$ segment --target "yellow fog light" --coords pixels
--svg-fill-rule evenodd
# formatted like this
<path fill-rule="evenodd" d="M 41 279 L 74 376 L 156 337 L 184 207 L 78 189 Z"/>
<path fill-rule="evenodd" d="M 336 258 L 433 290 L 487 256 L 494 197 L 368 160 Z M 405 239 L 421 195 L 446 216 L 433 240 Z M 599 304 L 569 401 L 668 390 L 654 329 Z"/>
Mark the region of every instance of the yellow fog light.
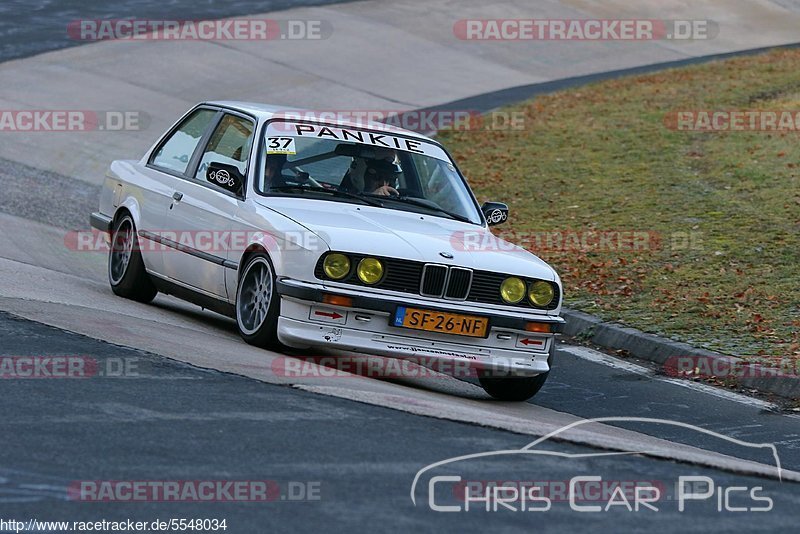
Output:
<path fill-rule="evenodd" d="M 503 300 L 508 303 L 513 304 L 520 302 L 525 297 L 525 284 L 521 279 L 514 277 L 510 277 L 503 281 L 500 287 L 500 293 Z"/>
<path fill-rule="evenodd" d="M 541 307 L 545 307 L 551 303 L 555 294 L 552 284 L 544 281 L 538 281 L 531 284 L 528 293 L 528 297 L 532 304 Z"/>
<path fill-rule="evenodd" d="M 323 269 L 327 277 L 336 280 L 344 279 L 350 271 L 351 264 L 349 259 L 346 255 L 338 253 L 333 253 L 326 256 L 323 262 Z"/>
<path fill-rule="evenodd" d="M 384 273 L 384 268 L 382 262 L 377 259 L 368 257 L 361 260 L 358 265 L 357 270 L 357 274 L 360 280 L 364 283 L 370 285 L 374 284 L 380 281 Z"/>

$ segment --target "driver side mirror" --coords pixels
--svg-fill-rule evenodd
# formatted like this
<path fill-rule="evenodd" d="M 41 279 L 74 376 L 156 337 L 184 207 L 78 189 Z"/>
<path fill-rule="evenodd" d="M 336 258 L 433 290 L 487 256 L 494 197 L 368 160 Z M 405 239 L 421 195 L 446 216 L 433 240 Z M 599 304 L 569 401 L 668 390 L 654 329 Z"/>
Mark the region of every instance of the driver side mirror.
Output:
<path fill-rule="evenodd" d="M 509 215 L 509 209 L 506 204 L 498 202 L 486 202 L 480 207 L 489 226 L 492 226 L 500 224 L 506 221 Z"/>
<path fill-rule="evenodd" d="M 221 163 L 211 162 L 206 171 L 206 180 L 237 195 L 241 195 L 243 186 L 245 179 L 241 174 L 239 170 L 236 166 Z"/>

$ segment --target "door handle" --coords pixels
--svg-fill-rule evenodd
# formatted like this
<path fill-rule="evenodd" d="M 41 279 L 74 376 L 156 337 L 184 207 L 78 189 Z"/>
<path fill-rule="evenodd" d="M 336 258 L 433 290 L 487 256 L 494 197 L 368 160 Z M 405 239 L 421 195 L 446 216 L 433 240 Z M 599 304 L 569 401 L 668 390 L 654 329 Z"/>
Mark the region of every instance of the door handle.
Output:
<path fill-rule="evenodd" d="M 179 202 L 181 201 L 183 197 L 183 193 L 177 191 L 173 193 L 172 197 L 175 202 Z"/>

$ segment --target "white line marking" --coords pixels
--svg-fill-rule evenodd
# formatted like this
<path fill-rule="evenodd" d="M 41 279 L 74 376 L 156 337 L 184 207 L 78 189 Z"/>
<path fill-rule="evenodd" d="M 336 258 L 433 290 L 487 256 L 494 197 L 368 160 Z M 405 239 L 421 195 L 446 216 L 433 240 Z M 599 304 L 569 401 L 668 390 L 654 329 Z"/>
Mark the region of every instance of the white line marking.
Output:
<path fill-rule="evenodd" d="M 645 367 L 618 359 L 587 347 L 567 345 L 558 345 L 556 350 L 561 350 L 574 355 L 582 359 L 605 365 L 609 367 L 626 371 L 643 376 L 654 376 L 653 371 Z"/>
<path fill-rule="evenodd" d="M 649 377 L 655 380 L 687 388 L 727 400 L 744 404 L 766 410 L 779 410 L 775 404 L 734 392 L 697 382 L 675 378 L 656 375 L 653 370 L 643 366 L 621 360 L 587 347 L 567 345 L 558 345 L 558 349 L 569 353 L 582 359 L 639 375 Z"/>

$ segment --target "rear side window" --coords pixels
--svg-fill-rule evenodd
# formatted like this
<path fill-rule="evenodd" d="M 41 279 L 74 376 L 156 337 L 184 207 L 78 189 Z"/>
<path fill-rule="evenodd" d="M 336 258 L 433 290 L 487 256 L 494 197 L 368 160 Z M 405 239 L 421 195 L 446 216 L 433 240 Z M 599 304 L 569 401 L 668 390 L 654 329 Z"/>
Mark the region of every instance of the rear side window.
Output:
<path fill-rule="evenodd" d="M 200 140 L 217 112 L 209 109 L 201 109 L 196 111 L 184 120 L 179 127 L 160 147 L 150 162 L 154 165 L 181 173 L 185 172 L 191 158 Z"/>

